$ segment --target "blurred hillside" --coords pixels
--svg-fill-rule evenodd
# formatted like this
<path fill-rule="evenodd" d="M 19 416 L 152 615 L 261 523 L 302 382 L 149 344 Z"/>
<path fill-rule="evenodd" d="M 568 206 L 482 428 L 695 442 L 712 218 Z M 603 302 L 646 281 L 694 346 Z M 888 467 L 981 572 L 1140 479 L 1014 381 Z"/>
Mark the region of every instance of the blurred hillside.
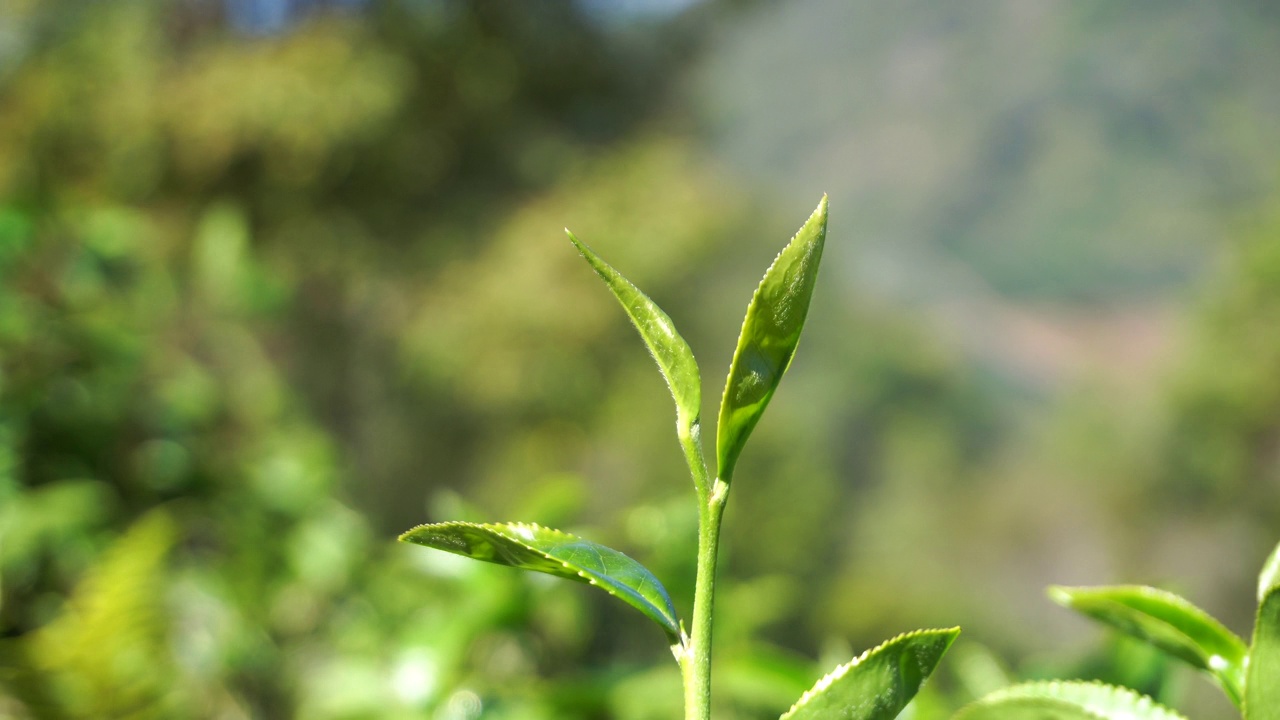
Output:
<path fill-rule="evenodd" d="M 694 516 L 665 387 L 627 321 L 562 235 L 566 224 L 666 308 L 699 356 L 711 419 L 742 313 L 759 274 L 825 191 L 833 206 L 825 266 L 798 361 L 744 456 L 726 529 L 717 647 L 718 718 L 776 716 L 828 666 L 902 629 L 963 624 L 967 642 L 919 712 L 940 717 L 1000 673 L 1089 675 L 1127 681 L 1210 714 L 1221 710 L 1195 682 L 1099 649 L 1099 636 L 1042 599 L 1046 583 L 1167 583 L 1246 631 L 1253 575 L 1279 528 L 1280 216 L 1277 212 L 1280 22 L 1266 3 L 942 2 L 595 2 L 59 0 L 0 5 L 0 717 L 675 718 L 679 680 L 664 643 L 610 598 L 392 542 L 398 532 L 424 521 L 521 519 L 565 527 L 624 550 L 655 570 L 686 615 L 692 594 Z"/>
<path fill-rule="evenodd" d="M 1120 8 L 1105 2 L 982 2 L 959 5 L 922 0 L 884 6 L 811 0 L 765 7 L 720 30 L 694 87 L 715 148 L 755 183 L 799 201 L 821 188 L 852 199 L 841 228 L 888 267 L 864 266 L 863 278 L 917 301 L 964 293 L 977 282 L 1006 297 L 1083 302 L 1141 297 L 1184 285 L 1224 235 L 1234 214 L 1249 211 L 1277 191 L 1277 151 L 1266 142 L 1276 129 L 1280 90 L 1269 79 L 1280 57 L 1273 16 L 1256 2 L 1172 3 Z"/>

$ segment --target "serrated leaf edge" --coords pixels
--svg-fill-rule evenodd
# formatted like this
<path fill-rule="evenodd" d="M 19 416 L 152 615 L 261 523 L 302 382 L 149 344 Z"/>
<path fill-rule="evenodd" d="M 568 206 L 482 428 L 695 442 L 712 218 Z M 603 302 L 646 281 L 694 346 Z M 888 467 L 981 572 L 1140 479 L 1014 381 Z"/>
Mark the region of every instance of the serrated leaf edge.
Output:
<path fill-rule="evenodd" d="M 1075 700 L 1053 695 L 1064 688 L 1094 689 L 1108 693 L 1113 697 L 1122 697 L 1133 704 L 1133 709 L 1138 711 L 1153 710 L 1159 714 L 1144 716 L 1147 720 L 1187 720 L 1180 713 L 1159 703 L 1150 697 L 1128 688 L 1095 681 L 1052 680 L 1021 683 L 994 692 L 970 704 L 957 713 L 956 718 L 966 718 L 968 709 L 1008 700 L 1036 700 L 1071 706 L 1102 720 L 1109 720 L 1109 715 Z M 1125 718 L 1131 717 L 1132 713 L 1126 712 Z"/>
<path fill-rule="evenodd" d="M 610 293 L 621 306 L 658 368 L 674 402 L 676 413 L 677 435 L 697 491 L 700 497 L 708 494 L 710 485 L 701 439 L 702 384 L 701 369 L 690 347 L 670 317 L 661 307 L 566 227 L 565 232 L 580 255 L 609 289 Z M 651 322 L 641 323 L 631 299 L 624 299 L 624 289 L 642 301 L 638 304 L 646 310 L 638 314 Z M 677 382 L 678 369 L 686 365 L 692 372 L 691 382 Z M 652 342 L 652 335 L 665 335 L 668 342 Z M 653 323 L 662 327 L 656 334 L 652 328 Z"/>
<path fill-rule="evenodd" d="M 738 335 L 740 339 L 753 312 L 758 305 L 762 290 L 771 273 L 782 257 L 816 217 L 827 214 L 828 208 L 828 195 L 824 193 L 817 207 L 776 255 L 762 276 L 751 297 Z M 733 372 L 743 348 L 740 342 L 735 347 L 730 363 L 724 390 L 721 397 L 720 407 L 724 409 L 733 381 Z M 798 342 L 786 364 L 779 373 L 779 379 L 787 372 L 798 348 Z M 717 419 L 717 458 L 719 462 L 719 441 L 720 425 L 724 419 L 722 410 Z M 723 468 L 717 467 L 717 472 L 722 480 L 728 481 Z M 825 222 L 823 233 L 825 237 Z"/>
<path fill-rule="evenodd" d="M 687 342 L 675 327 L 675 323 L 665 311 L 644 292 L 606 261 L 592 248 L 578 238 L 566 227 L 566 233 L 574 246 L 595 272 L 603 280 L 619 303 L 624 305 L 624 310 L 632 324 L 636 326 L 636 319 L 614 291 L 612 278 L 606 276 L 599 266 L 602 266 L 615 274 L 618 280 L 646 300 L 651 308 L 670 330 L 670 334 L 680 342 L 697 375 L 697 383 L 691 409 L 686 411 L 679 392 L 674 381 L 642 330 L 637 325 L 637 330 L 650 354 L 654 359 L 666 384 L 675 401 L 679 424 L 683 429 L 696 425 L 699 421 L 701 394 L 700 368 Z"/>
<path fill-rule="evenodd" d="M 748 305 L 739 337 L 759 302 L 761 291 L 774 268 L 813 219 L 826 211 L 828 203 L 828 197 L 824 194 L 818 206 L 805 221 L 800 228 L 781 248 L 762 276 L 753 292 L 751 300 Z M 726 380 L 724 393 L 722 395 L 722 400 L 727 397 L 732 379 L 732 370 L 738 360 L 742 345 L 737 345 L 731 359 L 729 368 L 730 372 Z M 784 374 L 787 368 L 783 368 Z"/>
<path fill-rule="evenodd" d="M 829 687 L 867 659 L 891 645 L 902 642 L 911 638 L 929 635 L 945 635 L 950 634 L 953 642 L 960 632 L 959 626 L 954 628 L 921 629 L 899 634 L 864 652 L 852 660 L 837 667 L 821 678 L 794 703 L 789 710 L 779 718 L 783 720 L 816 697 L 826 692 Z"/>
<path fill-rule="evenodd" d="M 479 523 L 464 521 L 445 521 L 447 522 L 421 524 L 406 531 L 399 536 L 397 541 L 417 544 L 406 538 L 417 531 L 428 528 L 459 527 L 467 527 L 493 531 L 497 528 L 516 528 L 538 533 L 549 533 L 559 538 L 594 542 L 568 532 L 534 523 L 528 522 L 493 523 Z M 503 537 L 516 543 L 528 550 L 560 565 L 580 577 L 587 583 L 626 603 L 625 598 L 610 587 L 599 583 L 593 576 L 569 563 L 531 546 L 517 538 L 513 538 L 503 534 Z M 680 637 L 679 622 L 673 604 L 659 609 L 667 611 L 673 624 L 660 623 L 665 631 L 674 638 Z M 643 568 L 640 563 L 624 553 L 614 550 L 635 562 Z M 646 572 L 652 573 L 645 567 Z"/>

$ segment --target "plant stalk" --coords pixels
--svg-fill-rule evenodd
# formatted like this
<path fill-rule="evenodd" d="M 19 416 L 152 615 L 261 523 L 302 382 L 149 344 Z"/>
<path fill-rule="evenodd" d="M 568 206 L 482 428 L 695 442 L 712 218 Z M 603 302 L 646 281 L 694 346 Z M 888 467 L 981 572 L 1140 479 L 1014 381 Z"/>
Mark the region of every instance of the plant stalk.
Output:
<path fill-rule="evenodd" d="M 717 478 L 709 495 L 700 497 L 699 532 L 696 579 L 691 635 L 682 667 L 685 693 L 685 720 L 709 720 L 711 703 L 711 653 L 714 591 L 720 529 L 729 486 Z"/>

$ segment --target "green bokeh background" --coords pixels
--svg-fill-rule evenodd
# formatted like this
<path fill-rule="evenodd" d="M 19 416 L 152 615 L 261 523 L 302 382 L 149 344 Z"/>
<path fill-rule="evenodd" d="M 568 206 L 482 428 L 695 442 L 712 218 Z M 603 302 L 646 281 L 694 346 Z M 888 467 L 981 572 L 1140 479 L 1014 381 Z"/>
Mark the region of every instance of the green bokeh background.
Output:
<path fill-rule="evenodd" d="M 701 362 L 711 419 L 742 315 L 760 273 L 826 191 L 832 215 L 822 274 L 798 358 L 740 462 L 725 528 L 714 675 L 718 719 L 775 717 L 828 668 L 896 633 L 918 627 L 962 625 L 966 632 L 911 713 L 934 718 L 1013 677 L 1096 677 L 1129 684 L 1201 716 L 1232 712 L 1207 684 L 1096 630 L 1043 599 L 1044 585 L 1145 582 L 1180 591 L 1246 635 L 1257 567 L 1280 536 L 1280 14 L 1257 0 L 1116 5 L 1102 0 L 570 2 L 187 0 L 9 0 L 0 5 L 0 718 L 658 719 L 680 716 L 679 678 L 661 634 L 619 602 L 587 588 L 392 542 L 419 522 L 521 520 L 561 527 L 623 550 L 655 570 L 687 617 L 692 595 L 695 513 L 664 384 L 623 314 L 562 233 L 566 225 L 656 300 L 681 328 Z"/>

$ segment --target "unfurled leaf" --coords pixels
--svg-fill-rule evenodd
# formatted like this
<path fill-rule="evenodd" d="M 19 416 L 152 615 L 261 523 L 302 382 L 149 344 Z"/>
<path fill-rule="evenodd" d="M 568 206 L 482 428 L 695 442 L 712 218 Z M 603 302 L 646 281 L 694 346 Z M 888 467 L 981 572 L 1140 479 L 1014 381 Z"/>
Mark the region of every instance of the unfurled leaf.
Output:
<path fill-rule="evenodd" d="M 688 344 L 677 331 L 669 316 L 648 297 L 566 229 L 571 241 L 596 272 L 606 283 L 628 315 L 652 354 L 674 398 L 677 414 L 677 426 L 682 442 L 700 443 L 698 430 L 701 408 L 701 383 L 698 365 Z M 687 458 L 690 463 L 703 463 L 699 449 L 696 456 Z M 694 469 L 694 478 L 701 478 L 705 473 L 705 468 Z"/>
<path fill-rule="evenodd" d="M 1245 642 L 1207 613 L 1179 596 L 1162 590 L 1141 586 L 1114 586 L 1087 588 L 1051 587 L 1048 593 L 1056 602 L 1116 628 L 1208 673 L 1238 707 L 1243 699 L 1245 660 L 1248 650 Z"/>
<path fill-rule="evenodd" d="M 401 535 L 401 541 L 438 549 L 480 560 L 553 575 L 597 586 L 634 607 L 663 627 L 671 638 L 676 639 L 680 633 L 675 611 L 667 591 L 651 572 L 634 560 L 615 550 L 560 531 L 526 523 L 481 524 L 461 522 L 420 525 Z"/>
<path fill-rule="evenodd" d="M 1029 682 L 1003 689 L 963 708 L 954 716 L 954 720 L 1184 720 L 1181 715 L 1132 690 L 1093 682 L 1071 681 Z"/>
<path fill-rule="evenodd" d="M 1259 604 L 1249 658 L 1245 689 L 1244 714 L 1246 720 L 1280 720 L 1280 546 L 1277 546 L 1266 563 L 1260 577 L 1259 590 Z"/>
<path fill-rule="evenodd" d="M 813 214 L 778 256 L 766 273 L 750 302 L 731 365 L 719 413 L 717 432 L 718 477 L 726 483 L 730 482 L 738 458 L 746 441 L 768 404 L 793 358 L 808 311 L 823 250 L 827 221 L 827 199 L 825 195 Z"/>
<path fill-rule="evenodd" d="M 960 632 L 958 628 L 937 630 L 921 630 L 897 636 L 828 674 L 800 698 L 780 720 L 825 720 L 836 718 L 843 720 L 892 720 L 901 712 L 916 694 Z"/>

